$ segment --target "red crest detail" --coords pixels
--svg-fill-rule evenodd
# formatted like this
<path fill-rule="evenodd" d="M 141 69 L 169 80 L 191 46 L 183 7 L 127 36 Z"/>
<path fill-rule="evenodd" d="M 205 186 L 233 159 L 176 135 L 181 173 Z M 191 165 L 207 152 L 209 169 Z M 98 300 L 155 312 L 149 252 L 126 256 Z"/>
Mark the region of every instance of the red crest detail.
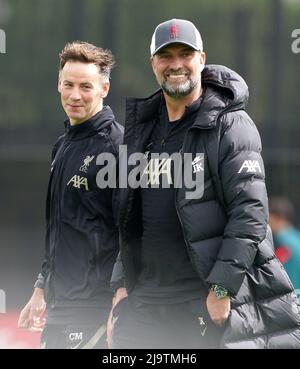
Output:
<path fill-rule="evenodd" d="M 177 26 L 175 25 L 173 26 L 171 26 L 170 29 L 170 38 L 176 38 L 177 36 Z"/>

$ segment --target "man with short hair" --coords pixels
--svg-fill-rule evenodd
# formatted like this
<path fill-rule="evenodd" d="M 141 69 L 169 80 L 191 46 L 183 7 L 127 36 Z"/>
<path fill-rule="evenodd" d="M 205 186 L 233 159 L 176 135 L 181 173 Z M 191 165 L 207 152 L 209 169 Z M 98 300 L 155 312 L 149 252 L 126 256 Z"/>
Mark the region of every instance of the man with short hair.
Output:
<path fill-rule="evenodd" d="M 300 347 L 299 311 L 290 282 L 273 253 L 271 232 L 268 226 L 268 209 L 260 136 L 253 122 L 244 110 L 248 99 L 248 87 L 239 75 L 226 67 L 215 65 L 206 65 L 201 36 L 194 24 L 186 20 L 173 19 L 157 25 L 150 46 L 152 68 L 161 89 L 149 98 L 128 100 L 124 142 L 127 146 L 129 156 L 135 152 L 144 153 L 148 163 L 141 175 L 149 186 L 124 188 L 120 202 L 120 255 L 114 269 L 112 283 L 116 290 L 108 327 L 108 342 L 114 348 L 173 348 L 177 349 L 225 347 L 230 348 L 243 348 Z M 192 192 L 185 177 L 180 182 L 175 175 L 178 164 L 172 156 L 179 153 L 183 156 L 182 172 L 196 181 Z"/>
<path fill-rule="evenodd" d="M 103 152 L 118 156 L 118 148 L 123 136 L 123 129 L 115 120 L 113 113 L 109 106 L 103 106 L 103 100 L 109 92 L 110 71 L 114 64 L 114 58 L 111 52 L 85 42 L 76 41 L 65 46 L 60 55 L 58 90 L 61 96 L 61 102 L 68 118 L 65 122 L 65 134 L 59 138 L 54 147 L 52 154 L 51 172 L 48 190 L 46 209 L 46 249 L 45 258 L 31 298 L 20 314 L 19 327 L 37 330 L 44 312 L 47 308 L 46 324 L 41 337 L 41 348 L 106 348 L 106 322 L 112 296 L 109 284 L 112 270 L 118 250 L 118 233 L 116 222 L 118 201 L 115 190 L 109 188 L 103 189 L 98 188 L 96 180 L 97 173 L 100 167 L 97 163 L 97 156 Z"/>

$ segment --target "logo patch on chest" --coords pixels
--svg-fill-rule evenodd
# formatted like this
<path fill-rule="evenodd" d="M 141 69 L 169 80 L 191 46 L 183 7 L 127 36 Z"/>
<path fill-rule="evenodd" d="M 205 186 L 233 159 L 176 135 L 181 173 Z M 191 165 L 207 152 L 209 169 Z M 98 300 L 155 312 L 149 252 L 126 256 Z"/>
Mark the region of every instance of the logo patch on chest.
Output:
<path fill-rule="evenodd" d="M 79 171 L 83 171 L 81 172 L 87 173 L 87 172 L 89 168 L 90 163 L 91 163 L 95 156 L 93 156 L 87 155 L 85 159 L 84 158 L 84 163 L 79 169 Z"/>
<path fill-rule="evenodd" d="M 82 185 L 84 187 L 87 192 L 89 189 L 88 185 L 88 181 L 86 177 L 81 177 L 77 175 L 74 175 L 69 181 L 67 184 L 67 186 L 72 183 L 73 183 L 73 187 L 80 189 Z"/>
<path fill-rule="evenodd" d="M 203 154 L 196 156 L 192 162 L 193 172 L 194 173 L 201 172 L 199 171 L 204 171 L 204 164 L 203 160 L 204 158 Z"/>

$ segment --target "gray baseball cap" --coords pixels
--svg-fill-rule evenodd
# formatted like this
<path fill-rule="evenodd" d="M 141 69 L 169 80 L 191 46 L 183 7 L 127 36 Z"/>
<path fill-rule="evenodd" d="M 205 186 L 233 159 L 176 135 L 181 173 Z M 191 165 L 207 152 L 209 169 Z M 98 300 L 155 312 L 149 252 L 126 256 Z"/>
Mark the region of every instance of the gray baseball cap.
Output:
<path fill-rule="evenodd" d="M 203 51 L 203 44 L 201 36 L 198 30 L 192 22 L 186 20 L 178 19 L 173 19 L 162 23 L 157 26 L 152 37 L 150 49 L 151 57 L 164 47 L 173 43 L 181 43 L 189 46 L 198 51 Z"/>

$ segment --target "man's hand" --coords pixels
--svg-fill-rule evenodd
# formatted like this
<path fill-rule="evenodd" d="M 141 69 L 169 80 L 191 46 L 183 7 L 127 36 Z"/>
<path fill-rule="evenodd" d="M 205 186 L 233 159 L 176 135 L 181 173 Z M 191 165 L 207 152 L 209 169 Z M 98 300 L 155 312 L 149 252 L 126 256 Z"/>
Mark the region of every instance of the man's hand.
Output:
<path fill-rule="evenodd" d="M 214 292 L 210 291 L 207 297 L 207 298 L 206 302 L 209 315 L 213 322 L 218 325 L 221 326 L 225 323 L 229 315 L 230 311 L 230 298 L 229 296 L 219 299 L 218 300 Z"/>
<path fill-rule="evenodd" d="M 20 314 L 18 322 L 18 327 L 27 329 L 33 332 L 39 332 L 43 330 L 44 322 L 43 314 L 44 314 L 46 308 L 46 304 L 44 300 L 44 290 L 40 288 L 35 288 L 32 297 L 23 309 Z"/>
<path fill-rule="evenodd" d="M 112 348 L 113 340 L 113 310 L 114 308 L 120 301 L 128 296 L 126 288 L 119 288 L 116 292 L 116 293 L 112 301 L 112 307 L 109 316 L 107 324 L 107 340 L 108 348 Z"/>

